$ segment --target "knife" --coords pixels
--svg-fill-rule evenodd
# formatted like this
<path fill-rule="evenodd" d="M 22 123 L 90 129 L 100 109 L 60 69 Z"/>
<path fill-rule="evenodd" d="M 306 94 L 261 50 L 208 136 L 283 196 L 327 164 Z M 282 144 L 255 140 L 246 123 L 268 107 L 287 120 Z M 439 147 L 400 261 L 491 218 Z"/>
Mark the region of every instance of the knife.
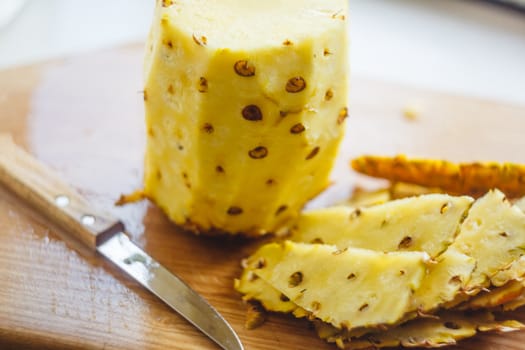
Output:
<path fill-rule="evenodd" d="M 60 226 L 67 232 L 108 259 L 177 312 L 225 350 L 244 350 L 238 337 L 226 320 L 202 297 L 181 280 L 166 269 L 133 243 L 125 233 L 123 224 L 117 219 L 105 212 L 92 208 L 82 196 L 61 180 L 57 174 L 15 144 L 10 135 L 0 133 L 0 182 L 19 196 L 34 206 L 49 219 Z"/>

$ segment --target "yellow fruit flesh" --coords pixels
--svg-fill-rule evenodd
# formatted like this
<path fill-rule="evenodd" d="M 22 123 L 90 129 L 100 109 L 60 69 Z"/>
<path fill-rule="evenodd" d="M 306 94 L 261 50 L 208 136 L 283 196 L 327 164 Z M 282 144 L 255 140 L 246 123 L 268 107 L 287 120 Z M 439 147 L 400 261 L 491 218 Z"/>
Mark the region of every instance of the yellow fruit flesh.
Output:
<path fill-rule="evenodd" d="M 349 329 L 372 325 L 391 324 L 399 321 L 411 303 L 411 295 L 419 286 L 423 277 L 428 254 L 416 252 L 405 252 L 385 253 L 362 249 L 352 248 L 340 251 L 336 247 L 327 245 L 296 243 L 287 241 L 281 244 L 274 243 L 265 245 L 257 251 L 251 259 L 260 267 L 253 270 L 258 276 L 285 295 L 294 303 L 307 311 L 314 316 L 337 327 Z"/>
<path fill-rule="evenodd" d="M 470 196 L 454 197 L 442 194 L 427 195 L 396 200 L 364 208 L 357 209 L 345 207 L 334 207 L 306 212 L 299 217 L 296 228 L 290 239 L 300 242 L 321 242 L 335 245 L 340 249 L 355 247 L 390 252 L 400 250 L 423 251 L 434 257 L 444 251 L 448 245 L 452 243 L 459 229 L 460 223 L 473 201 Z"/>
<path fill-rule="evenodd" d="M 347 105 L 347 81 L 346 2 L 342 0 L 241 2 L 233 1 L 210 2 L 201 1 L 178 1 L 167 7 L 158 2 L 145 65 L 145 102 L 148 133 L 145 170 L 145 193 L 157 203 L 174 222 L 205 231 L 214 229 L 234 233 L 258 234 L 277 231 L 297 216 L 304 203 L 325 188 L 343 131 L 343 119 L 340 115 Z"/>
<path fill-rule="evenodd" d="M 434 311 L 443 304 L 455 299 L 465 286 L 470 280 L 472 273 L 476 266 L 476 262 L 473 258 L 453 250 L 449 249 L 438 257 L 435 264 L 430 266 L 420 288 L 414 293 L 414 305 L 416 309 L 426 313 Z"/>
<path fill-rule="evenodd" d="M 518 260 L 525 250 L 525 214 L 518 208 L 511 205 L 500 191 L 495 190 L 489 192 L 474 203 L 461 227 L 460 233 L 454 242 L 449 248 L 474 258 L 476 262 L 476 267 L 470 279 L 465 288 L 474 293 L 490 285 L 490 279 L 500 271 L 511 265 L 514 261 Z"/>

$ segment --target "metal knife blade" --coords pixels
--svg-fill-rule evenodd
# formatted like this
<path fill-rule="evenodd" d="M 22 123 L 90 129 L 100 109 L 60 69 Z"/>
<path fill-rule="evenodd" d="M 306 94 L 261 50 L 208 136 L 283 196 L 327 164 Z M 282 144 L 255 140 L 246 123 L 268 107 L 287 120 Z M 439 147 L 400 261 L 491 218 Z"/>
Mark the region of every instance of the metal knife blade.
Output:
<path fill-rule="evenodd" d="M 226 350 L 244 350 L 238 337 L 230 326 L 218 312 L 204 299 L 185 283 L 167 270 L 134 244 L 130 240 L 124 233 L 120 232 L 98 246 L 97 250 L 147 289 L 158 297 L 205 334 Z"/>
<path fill-rule="evenodd" d="M 108 213 L 94 208 L 76 191 L 67 184 L 54 172 L 15 144 L 9 135 L 0 134 L 0 182 L 36 208 L 49 219 L 63 228 L 67 232 L 110 260 L 208 336 L 225 350 L 244 350 L 237 335 L 223 317 L 207 302 L 187 285 L 163 267 L 130 241 L 124 232 L 123 224 Z"/>

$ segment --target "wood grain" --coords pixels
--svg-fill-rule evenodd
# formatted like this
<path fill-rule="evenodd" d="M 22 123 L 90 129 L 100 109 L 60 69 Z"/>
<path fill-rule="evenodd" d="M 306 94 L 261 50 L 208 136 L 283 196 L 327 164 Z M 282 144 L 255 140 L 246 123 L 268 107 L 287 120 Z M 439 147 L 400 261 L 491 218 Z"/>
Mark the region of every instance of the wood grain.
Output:
<path fill-rule="evenodd" d="M 25 202 L 31 205 L 48 219 L 94 250 L 108 236 L 123 231 L 123 226 L 118 219 L 88 204 L 86 200 L 66 183 L 53 171 L 38 161 L 25 151 L 14 143 L 10 134 L 0 134 L 0 183 L 15 193 Z"/>
<path fill-rule="evenodd" d="M 144 137 L 143 123 L 141 67 L 142 50 L 139 46 L 75 57 L 35 66 L 0 72 L 0 132 L 12 133 L 16 141 L 51 167 L 99 208 L 107 211 L 124 222 L 133 240 L 163 265 L 180 276 L 214 305 L 233 326 L 247 350 L 292 349 L 336 349 L 317 338 L 313 330 L 303 321 L 283 315 L 270 315 L 266 325 L 251 331 L 243 329 L 245 307 L 233 287 L 233 280 L 241 272 L 239 261 L 252 252 L 261 241 L 243 239 L 198 237 L 184 232 L 170 223 L 158 209 L 144 202 L 118 208 L 112 204 L 123 193 L 128 193 L 141 186 Z M 158 300 L 97 255 L 71 239 L 6 189 L 0 188 L 0 349 L 217 349 L 216 345 Z M 383 183 L 351 173 L 347 164 L 351 157 L 365 153 L 388 154 L 405 153 L 411 156 L 425 156 L 465 161 L 486 160 L 525 162 L 523 131 L 525 124 L 525 107 L 419 90 L 387 83 L 354 78 L 347 135 L 334 174 L 335 184 L 309 206 L 321 206 L 347 197 L 354 186 L 377 187 Z M 488 334 L 463 342 L 453 349 L 521 349 L 525 339 L 525 332 L 504 335 Z M 416 120 L 405 120 L 402 112 L 406 105 L 416 105 L 420 113 Z M 518 311 L 515 315 L 523 321 L 525 314 Z"/>

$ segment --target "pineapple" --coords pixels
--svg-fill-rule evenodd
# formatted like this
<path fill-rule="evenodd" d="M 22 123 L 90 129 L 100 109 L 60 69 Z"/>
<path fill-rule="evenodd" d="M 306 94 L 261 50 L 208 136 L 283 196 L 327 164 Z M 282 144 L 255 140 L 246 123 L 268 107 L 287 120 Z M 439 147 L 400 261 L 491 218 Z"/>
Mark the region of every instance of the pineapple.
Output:
<path fill-rule="evenodd" d="M 443 312 L 432 318 L 415 319 L 399 326 L 382 332 L 372 332 L 356 339 L 349 339 L 336 333 L 325 339 L 331 342 L 335 342 L 340 348 L 349 350 L 403 346 L 404 347 L 422 347 L 431 348 L 457 344 L 458 340 L 473 337 L 476 333 L 489 331 L 508 332 L 523 329 L 525 325 L 513 319 L 496 320 L 493 314 L 485 311 L 466 315 L 458 312 Z M 316 324 L 320 337 L 330 334 L 325 325 Z"/>
<path fill-rule="evenodd" d="M 427 253 L 432 257 L 436 257 L 445 250 L 448 245 L 452 243 L 459 229 L 460 223 L 473 202 L 472 198 L 467 196 L 455 197 L 443 194 L 430 194 L 396 200 L 364 208 L 335 207 L 313 210 L 303 213 L 299 218 L 293 233 L 290 239 L 299 242 L 316 242 L 336 245 L 340 249 L 355 247 L 390 252 L 398 250 L 423 251 Z"/>
<path fill-rule="evenodd" d="M 362 327 L 392 324 L 399 321 L 410 306 L 412 294 L 420 285 L 429 259 L 428 254 L 419 252 L 398 252 L 386 253 L 357 248 L 351 248 L 340 250 L 334 246 L 315 244 L 296 243 L 289 241 L 281 243 L 272 243 L 264 245 L 250 259 L 255 266 L 254 273 L 273 287 L 285 295 L 288 299 L 308 312 L 310 316 L 332 324 L 338 328 L 350 329 Z"/>
<path fill-rule="evenodd" d="M 348 74 L 346 0 L 234 1 L 179 0 L 175 1 L 157 1 L 154 19 L 148 42 L 145 64 L 145 86 L 144 93 L 147 133 L 147 144 L 145 160 L 145 195 L 157 204 L 175 223 L 198 232 L 223 232 L 256 235 L 284 230 L 306 202 L 329 185 L 329 173 L 342 137 L 347 114 L 347 80 Z"/>
<path fill-rule="evenodd" d="M 454 163 L 443 160 L 417 159 L 407 159 L 403 154 L 395 157 L 363 156 L 352 160 L 351 165 L 354 170 L 371 176 L 384 178 L 396 182 L 405 182 L 428 187 L 437 187 L 453 194 L 469 194 L 477 197 L 482 195 L 487 191 L 498 187 L 510 197 L 514 198 L 525 195 L 524 181 L 525 177 L 525 165 L 510 163 L 482 162 L 468 163 Z"/>
<path fill-rule="evenodd" d="M 476 266 L 469 281 L 465 286 L 465 290 L 470 294 L 474 294 L 491 285 L 491 279 L 521 257 L 525 251 L 525 215 L 519 208 L 511 205 L 500 191 L 494 190 L 489 192 L 474 203 L 461 227 L 460 233 L 454 243 L 448 248 L 476 259 Z"/>

